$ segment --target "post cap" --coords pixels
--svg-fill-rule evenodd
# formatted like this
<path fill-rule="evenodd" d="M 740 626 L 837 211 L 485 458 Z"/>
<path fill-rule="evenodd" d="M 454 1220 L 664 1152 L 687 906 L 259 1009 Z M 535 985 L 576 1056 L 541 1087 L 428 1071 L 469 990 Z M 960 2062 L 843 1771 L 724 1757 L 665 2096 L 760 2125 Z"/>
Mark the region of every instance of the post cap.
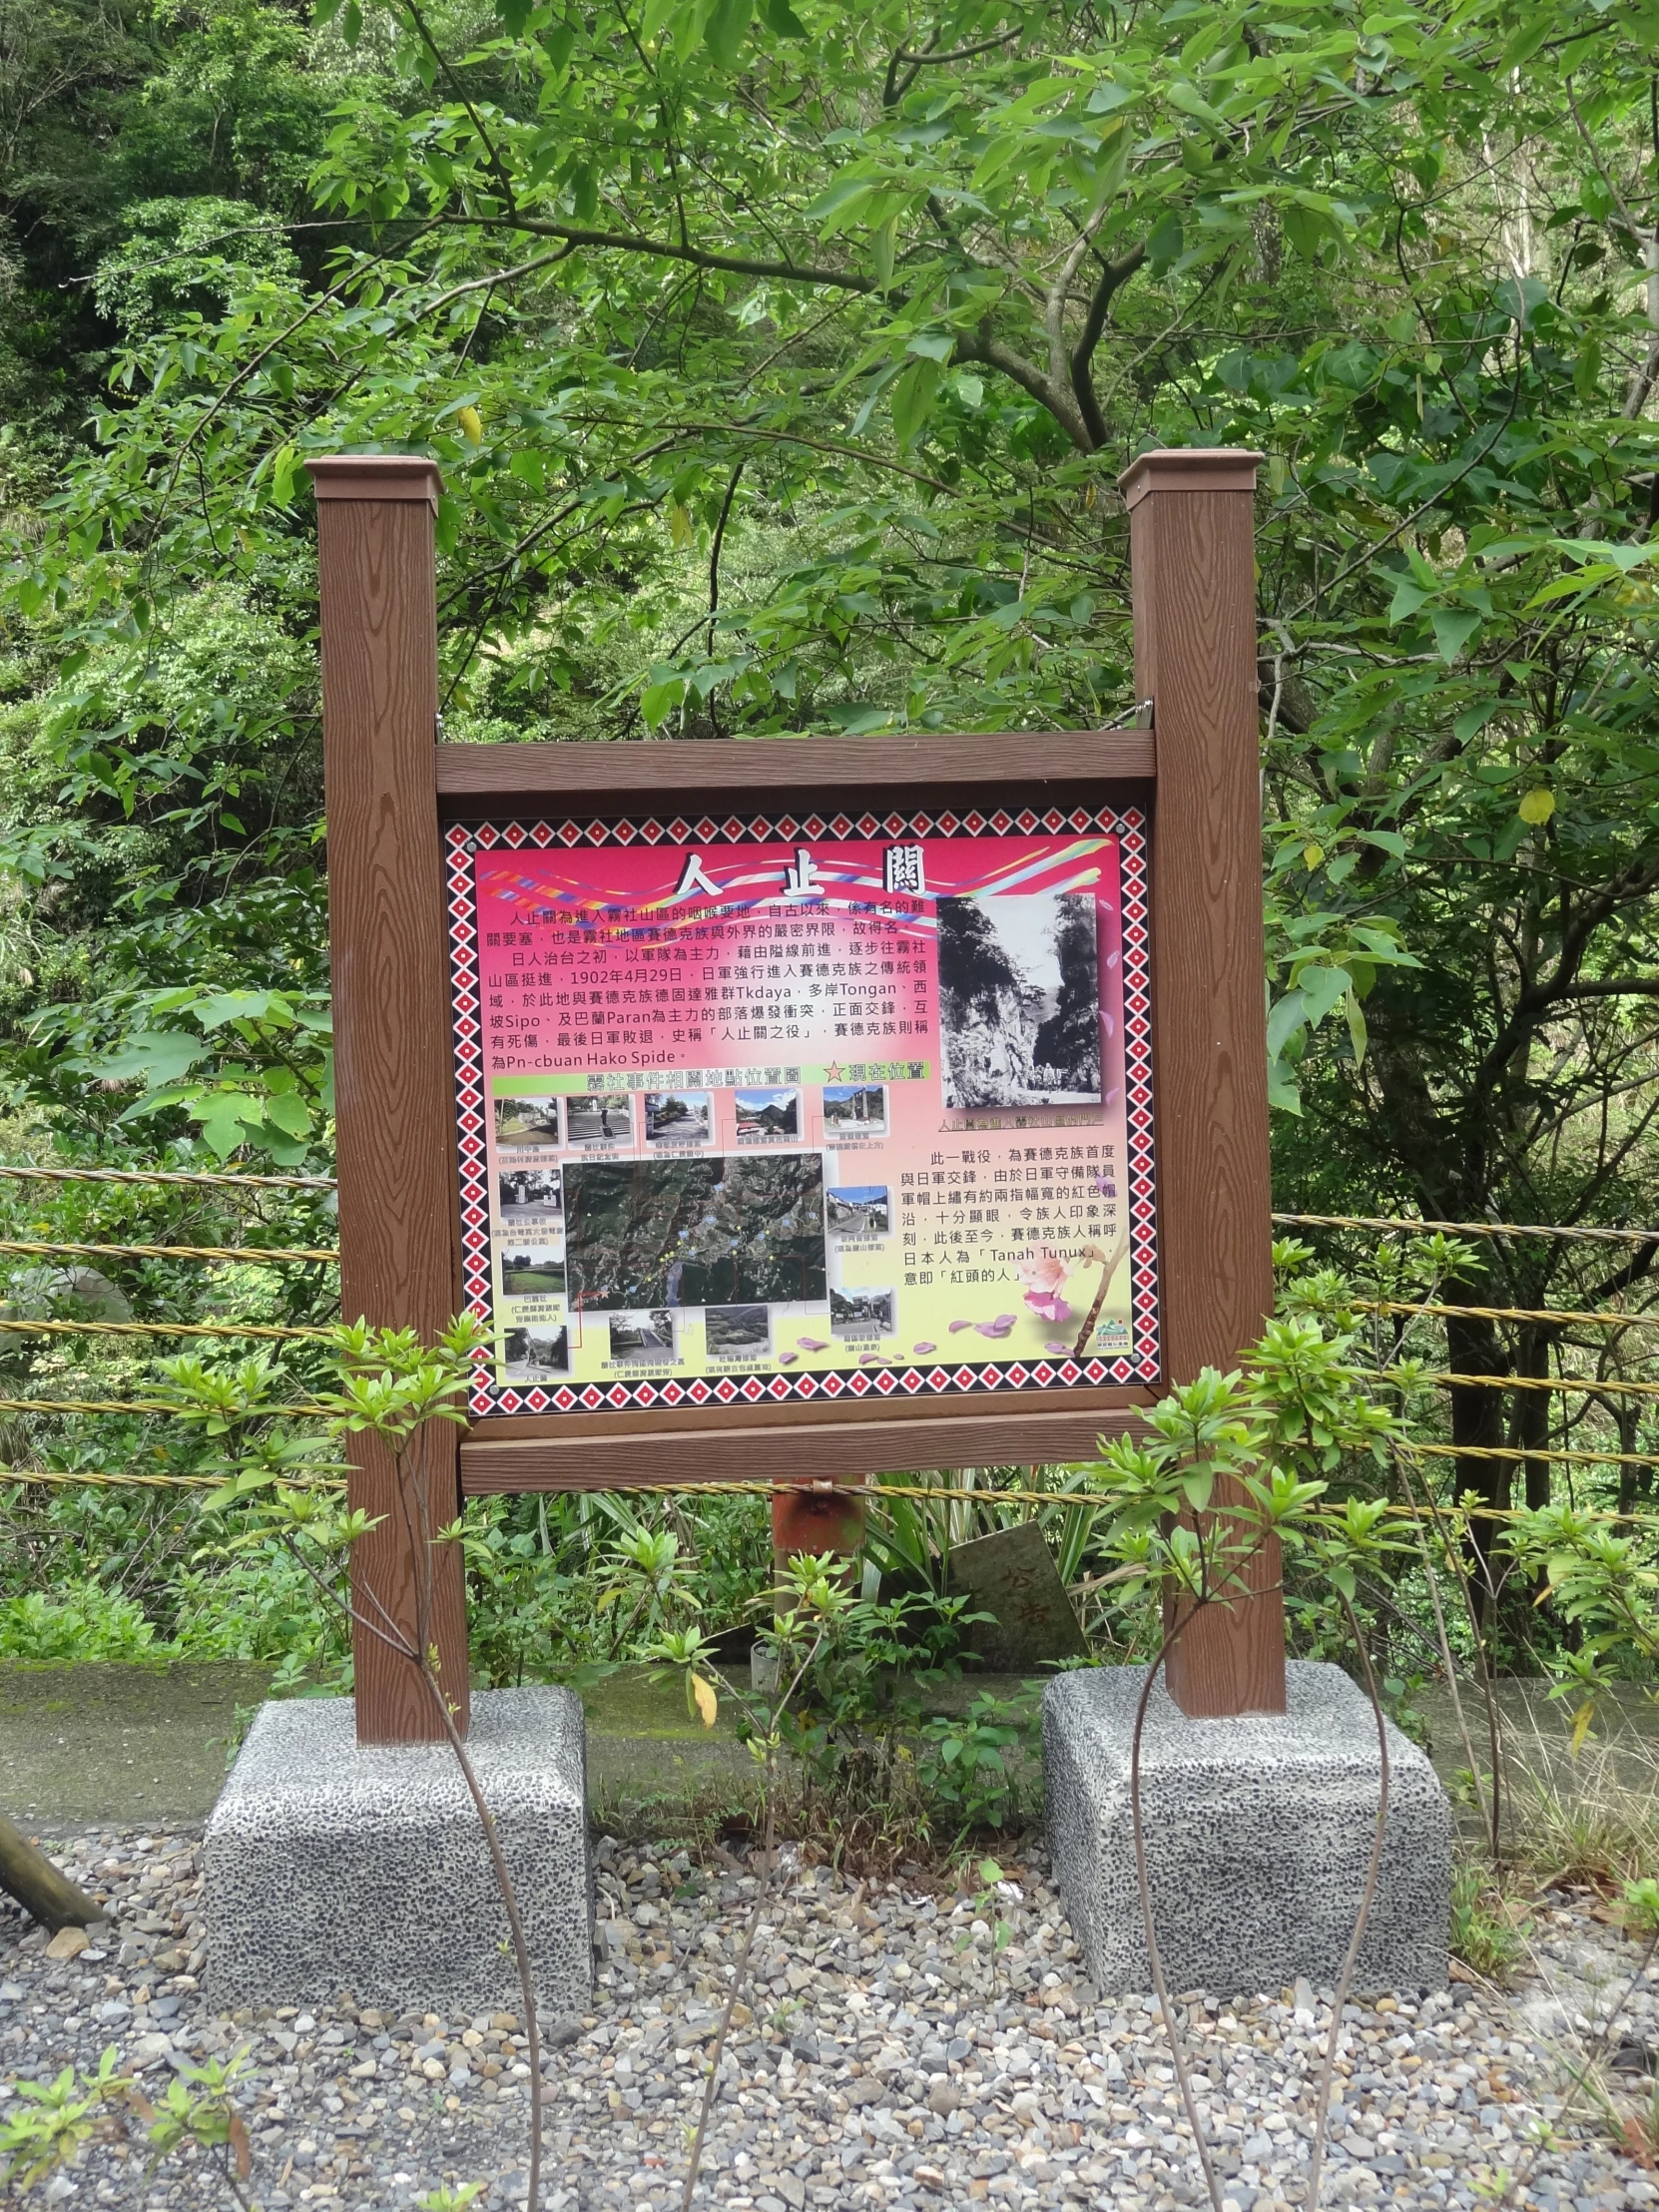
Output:
<path fill-rule="evenodd" d="M 338 454 L 313 457 L 304 462 L 317 500 L 377 501 L 425 501 L 435 513 L 443 481 L 436 463 L 422 456 L 391 454 Z"/>
<path fill-rule="evenodd" d="M 1116 482 L 1130 509 L 1152 491 L 1231 491 L 1254 492 L 1257 466 L 1266 456 L 1251 449 L 1193 447 L 1151 450 L 1138 456 Z"/>

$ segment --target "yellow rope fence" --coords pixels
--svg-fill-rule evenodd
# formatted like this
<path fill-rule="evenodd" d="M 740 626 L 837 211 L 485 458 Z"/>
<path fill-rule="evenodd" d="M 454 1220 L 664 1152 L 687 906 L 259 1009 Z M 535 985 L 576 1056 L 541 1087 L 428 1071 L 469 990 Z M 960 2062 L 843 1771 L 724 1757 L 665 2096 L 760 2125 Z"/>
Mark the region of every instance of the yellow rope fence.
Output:
<path fill-rule="evenodd" d="M 190 1261 L 207 1265 L 337 1266 L 336 1249 L 0 1240 L 0 1252 L 22 1257 Z M 1417 1236 L 1436 1234 L 1492 1238 L 1518 1236 L 1641 1246 L 1659 1242 L 1659 1230 L 1445 1221 L 1407 1217 L 1275 1213 L 1275 1226 L 1363 1231 Z M 76 1321 L 0 1318 L 0 1334 L 273 1342 L 325 1342 L 327 1329 L 232 1322 Z M 333 1177 L 254 1176 L 236 1172 L 150 1171 L 3 1165 L 0 1177 L 18 1181 L 196 1188 L 207 1190 L 327 1193 L 337 1188 Z M 1359 1298 L 1349 1302 L 1351 1311 L 1405 1318 L 1478 1319 L 1612 1330 L 1659 1328 L 1659 1315 Z M 1659 1397 L 1659 1383 L 1615 1378 L 1529 1377 L 1421 1370 L 1410 1380 L 1425 1385 Z M 1407 1448 L 1427 1456 L 1618 1465 L 1659 1463 L 1659 1455 L 1559 1448 L 1413 1443 Z M 0 1397 L 0 1411 L 57 1414 L 176 1414 L 180 1407 L 165 1400 Z M 0 1480 L 108 1482 L 113 1485 L 213 1484 L 218 1476 L 167 1476 L 39 1470 L 0 1470 Z M 293 1418 L 320 1418 L 318 1407 L 291 1405 L 269 1409 Z M 918 1487 L 885 1494 L 959 1498 L 963 1492 Z M 650 1484 L 666 1494 L 697 1493 L 707 1484 Z M 1397 1385 L 1406 1380 L 1395 1371 L 1367 1371 L 1373 1381 Z M 1031 1493 L 1050 1502 L 1053 1492 Z"/>
<path fill-rule="evenodd" d="M 286 1265 L 291 1264 L 338 1264 L 338 1250 L 248 1246 L 234 1247 L 205 1247 L 134 1244 L 52 1243 L 0 1239 L 0 1253 L 37 1257 L 65 1257 L 187 1260 L 215 1264 Z"/>
<path fill-rule="evenodd" d="M 227 1172 L 148 1171 L 74 1168 L 27 1165 L 0 1165 L 0 1179 L 57 1183 L 84 1183 L 113 1185 L 244 1189 L 253 1191 L 287 1190 L 326 1193 L 338 1188 L 334 1177 L 264 1176 Z"/>
<path fill-rule="evenodd" d="M 1659 1230 L 1444 1221 L 1405 1217 L 1378 1217 L 1276 1213 L 1271 1218 L 1276 1226 L 1297 1226 L 1363 1230 L 1422 1236 L 1436 1234 L 1498 1238 L 1523 1236 L 1575 1241 L 1646 1243 L 1659 1242 Z"/>

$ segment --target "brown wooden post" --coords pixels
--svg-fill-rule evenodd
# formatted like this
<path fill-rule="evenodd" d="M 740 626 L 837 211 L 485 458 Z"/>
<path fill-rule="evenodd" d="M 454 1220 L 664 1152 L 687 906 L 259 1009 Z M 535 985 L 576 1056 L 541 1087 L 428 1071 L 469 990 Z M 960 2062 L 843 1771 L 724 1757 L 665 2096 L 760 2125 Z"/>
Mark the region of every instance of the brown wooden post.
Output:
<path fill-rule="evenodd" d="M 775 1488 L 771 1507 L 775 1566 L 780 1582 L 791 1558 L 800 1554 L 821 1555 L 829 1551 L 849 1560 L 863 1544 L 867 1515 L 867 1500 L 861 1488 L 833 1484 L 798 1485 Z"/>
<path fill-rule="evenodd" d="M 309 461 L 317 505 L 327 862 L 334 1028 L 342 1316 L 434 1334 L 459 1310 L 458 1230 L 445 923 L 433 760 L 438 714 L 433 522 L 441 481 L 434 463 L 413 457 L 340 455 Z M 417 1615 L 414 1556 L 388 1453 L 371 1439 L 352 1440 L 348 1499 L 381 1523 L 351 1554 L 353 1603 L 370 1620 L 386 1615 L 411 1640 Z M 438 1739 L 442 1726 L 415 1668 L 360 1623 L 353 1632 L 357 1741 L 378 1744 Z M 442 1683 L 464 1731 L 468 1704 L 464 1591 L 458 1547 L 435 1547 L 432 1628 Z M 444 1527 L 458 1512 L 458 1428 L 443 1420 L 426 1424 L 409 1446 L 407 1498 L 423 1497 L 430 1527 Z"/>
<path fill-rule="evenodd" d="M 1119 481 L 1129 507 L 1137 696 L 1152 700 L 1158 769 L 1152 855 L 1154 1026 L 1161 1268 L 1167 1376 L 1183 1383 L 1208 1365 L 1230 1372 L 1272 1308 L 1253 507 L 1257 454 L 1235 450 L 1181 449 L 1144 453 Z M 1170 1690 L 1186 1713 L 1202 1717 L 1285 1710 L 1284 1614 L 1277 1547 L 1253 1562 L 1253 1598 L 1203 1613 L 1179 1638 L 1168 1663 Z"/>

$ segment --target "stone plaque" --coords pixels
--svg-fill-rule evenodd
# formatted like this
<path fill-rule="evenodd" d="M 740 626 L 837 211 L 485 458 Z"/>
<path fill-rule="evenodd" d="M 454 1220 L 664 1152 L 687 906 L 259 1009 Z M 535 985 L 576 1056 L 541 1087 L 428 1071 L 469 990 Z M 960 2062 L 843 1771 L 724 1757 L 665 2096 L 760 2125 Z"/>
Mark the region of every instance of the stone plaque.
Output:
<path fill-rule="evenodd" d="M 971 1609 L 992 1614 L 996 1619 L 974 1625 L 970 1645 L 990 1671 L 1019 1672 L 1052 1661 L 1087 1655 L 1086 1640 L 1039 1525 L 1029 1520 L 953 1547 L 949 1561 L 952 1590 L 973 1600 Z"/>

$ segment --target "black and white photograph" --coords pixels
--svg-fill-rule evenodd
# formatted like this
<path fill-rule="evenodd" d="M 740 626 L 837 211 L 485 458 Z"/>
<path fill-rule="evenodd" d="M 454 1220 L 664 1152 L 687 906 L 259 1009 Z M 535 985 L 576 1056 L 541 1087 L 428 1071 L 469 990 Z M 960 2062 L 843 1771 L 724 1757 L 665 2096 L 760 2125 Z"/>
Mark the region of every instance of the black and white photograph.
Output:
<path fill-rule="evenodd" d="M 550 1247 L 506 1242 L 502 1247 L 500 1265 L 503 1294 L 506 1298 L 562 1297 L 566 1286 L 566 1268 L 563 1254 Z"/>
<path fill-rule="evenodd" d="M 740 1141 L 793 1140 L 800 1136 L 800 1095 L 796 1089 L 769 1089 L 737 1090 L 735 1094 L 736 1128 Z"/>
<path fill-rule="evenodd" d="M 764 1364 L 771 1356 L 770 1310 L 763 1304 L 709 1307 L 705 1314 L 706 1348 L 711 1361 L 737 1361 Z"/>
<path fill-rule="evenodd" d="M 567 1139 L 570 1145 L 629 1144 L 633 1143 L 633 1115 L 631 1099 L 626 1093 L 575 1094 L 566 1100 Z"/>
<path fill-rule="evenodd" d="M 501 1382 L 524 1384 L 563 1378 L 569 1374 L 569 1353 L 568 1330 L 563 1324 L 558 1326 L 508 1328 L 503 1335 L 502 1357 L 498 1365 L 498 1379 Z"/>
<path fill-rule="evenodd" d="M 704 1144 L 711 1141 L 713 1134 L 713 1107 L 710 1093 L 701 1091 L 678 1091 L 674 1092 L 645 1092 L 644 1097 L 645 1136 L 648 1144 L 662 1146 Z"/>
<path fill-rule="evenodd" d="M 1101 1104 L 1101 1057 L 1096 916 L 1093 892 L 1074 890 L 1001 895 L 941 897 L 937 903 L 940 1025 L 943 1048 L 943 1104 L 951 1110 Z"/>
<path fill-rule="evenodd" d="M 609 1357 L 613 1364 L 653 1364 L 672 1363 L 676 1358 L 675 1318 L 667 1310 L 655 1309 L 612 1314 L 609 1318 Z"/>
<path fill-rule="evenodd" d="M 518 1227 L 556 1225 L 562 1217 L 562 1186 L 558 1168 L 550 1167 L 500 1171 L 497 1178 L 499 1216 L 503 1231 L 509 1234 Z"/>
<path fill-rule="evenodd" d="M 494 1101 L 496 1144 L 501 1148 L 556 1147 L 560 1142 L 560 1098 L 551 1096 L 496 1097 Z"/>
<path fill-rule="evenodd" d="M 827 1222 L 830 1238 L 837 1242 L 887 1236 L 890 1229 L 889 1192 L 885 1185 L 829 1186 L 826 1193 Z"/>
<path fill-rule="evenodd" d="M 892 1335 L 895 1329 L 895 1298 L 891 1289 L 831 1288 L 829 1298 L 831 1336 L 844 1339 L 870 1339 Z"/>
<path fill-rule="evenodd" d="M 618 1160 L 584 1158 L 565 1165 L 565 1251 L 573 1309 L 584 1312 L 813 1302 L 824 1299 L 828 1273 L 822 1155 L 759 1150 L 737 1157 L 719 1155 Z"/>
<path fill-rule="evenodd" d="M 822 1093 L 823 1112 L 827 1143 L 842 1139 L 885 1135 L 887 1126 L 885 1085 L 864 1084 L 824 1085 Z"/>

